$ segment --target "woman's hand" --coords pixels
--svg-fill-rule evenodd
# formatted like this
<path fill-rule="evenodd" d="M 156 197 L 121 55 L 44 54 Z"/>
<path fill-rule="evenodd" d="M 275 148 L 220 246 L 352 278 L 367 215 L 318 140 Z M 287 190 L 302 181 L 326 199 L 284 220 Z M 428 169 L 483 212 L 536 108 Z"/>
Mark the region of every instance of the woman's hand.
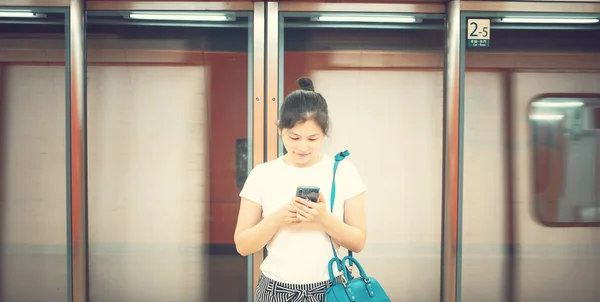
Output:
<path fill-rule="evenodd" d="M 272 214 L 270 218 L 273 219 L 277 226 L 280 227 L 296 224 L 301 222 L 297 214 L 296 206 L 295 208 L 293 200 L 286 204 L 276 212 Z"/>
<path fill-rule="evenodd" d="M 331 214 L 328 210 L 323 196 L 320 192 L 319 197 L 316 203 L 311 201 L 296 197 L 293 200 L 295 208 L 297 212 L 297 216 L 300 221 L 307 222 L 314 222 L 322 224 L 328 219 Z"/>

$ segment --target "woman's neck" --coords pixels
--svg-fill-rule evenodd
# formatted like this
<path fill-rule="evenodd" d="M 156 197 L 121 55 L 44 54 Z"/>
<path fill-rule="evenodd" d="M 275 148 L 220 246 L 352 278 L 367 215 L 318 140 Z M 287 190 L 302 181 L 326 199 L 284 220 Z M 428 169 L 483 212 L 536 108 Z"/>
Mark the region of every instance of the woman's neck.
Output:
<path fill-rule="evenodd" d="M 298 168 L 304 168 L 309 167 L 319 162 L 323 157 L 322 153 L 318 153 L 313 156 L 309 162 L 301 164 L 296 163 L 293 159 L 293 155 L 289 153 L 287 153 L 287 154 L 283 156 L 283 160 L 287 165 Z"/>

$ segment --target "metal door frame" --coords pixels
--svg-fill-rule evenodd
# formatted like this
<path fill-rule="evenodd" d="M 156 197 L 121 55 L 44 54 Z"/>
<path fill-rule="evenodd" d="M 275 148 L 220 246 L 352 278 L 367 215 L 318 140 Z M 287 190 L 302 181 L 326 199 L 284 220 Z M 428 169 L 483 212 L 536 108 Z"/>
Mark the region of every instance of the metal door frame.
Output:
<path fill-rule="evenodd" d="M 455 95 L 453 102 L 458 104 L 459 112 L 459 124 L 456 130 L 460 138 L 459 162 L 460 164 L 459 183 L 462 183 L 464 116 L 464 97 L 466 65 L 466 41 L 467 27 L 467 19 L 474 17 L 489 18 L 507 14 L 532 16 L 539 15 L 547 16 L 558 15 L 567 15 L 580 16 L 592 14 L 596 15 L 600 14 L 600 2 L 596 0 L 565 1 L 557 2 L 552 0 L 532 2 L 500 1 L 464 1 L 456 0 L 448 3 L 457 2 L 460 13 L 453 20 L 452 30 L 447 33 L 447 38 L 453 37 L 453 43 L 459 46 L 451 48 L 447 56 L 456 59 L 459 65 L 452 67 L 456 70 L 451 74 L 458 79 L 458 91 Z M 506 272 L 504 276 L 504 300 L 508 302 L 515 302 L 519 300 L 516 291 L 518 287 L 518 265 L 516 248 L 519 242 L 517 221 L 518 213 L 515 206 L 513 181 L 514 177 L 515 164 L 511 149 L 507 147 L 504 151 L 504 159 L 506 163 L 504 171 L 507 195 L 505 202 L 506 211 L 505 216 L 506 225 L 505 236 L 505 249 L 507 260 Z M 503 140 L 505 146 L 512 146 L 513 131 L 511 126 L 514 110 L 511 104 L 504 104 L 502 113 L 504 126 Z M 461 281 L 460 268 L 462 241 L 459 239 L 460 244 L 458 248 L 458 271 L 456 289 L 456 296 L 448 297 L 448 301 L 461 301 Z M 459 188 L 458 219 L 458 236 L 462 237 L 462 184 Z"/>
<path fill-rule="evenodd" d="M 265 6 L 263 2 L 243 1 L 229 2 L 225 1 L 203 2 L 165 2 L 143 1 L 87 1 L 87 11 L 131 11 L 135 10 L 158 11 L 221 11 L 240 12 L 245 11 L 251 13 L 251 22 L 248 35 L 248 79 L 251 83 L 252 91 L 248 91 L 248 121 L 252 123 L 248 128 L 248 150 L 252 150 L 252 160 L 248 162 L 249 170 L 265 161 L 264 149 L 265 133 L 264 129 L 265 83 Z M 247 256 L 247 294 L 251 302 L 255 287 L 260 271 L 258 258 L 262 261 L 263 253 L 261 251 Z"/>
<path fill-rule="evenodd" d="M 252 83 L 253 91 L 249 92 L 249 120 L 251 117 L 252 125 L 248 131 L 253 157 L 249 165 L 253 166 L 264 162 L 264 31 L 264 3 L 249 1 L 225 2 L 165 2 L 143 1 L 96 1 L 74 0 L 0 0 L 0 8 L 37 8 L 44 11 L 62 8 L 68 17 L 65 21 L 67 38 L 66 62 L 67 78 L 66 84 L 67 108 L 67 213 L 67 238 L 68 302 L 80 302 L 89 301 L 89 268 L 87 208 L 87 136 L 86 63 L 85 55 L 86 51 L 85 31 L 86 27 L 86 11 L 117 11 L 140 10 L 173 11 L 247 11 L 252 13 L 253 24 L 249 27 L 249 79 Z M 262 252 L 248 257 L 249 276 L 259 269 L 254 266 L 256 258 L 262 258 Z M 248 278 L 248 293 L 251 298 L 253 292 L 253 282 Z"/>
<path fill-rule="evenodd" d="M 85 107 L 84 63 L 83 59 L 84 51 L 82 12 L 79 1 L 61 0 L 28 0 L 20 1 L 0 0 L 0 8 L 10 10 L 18 10 L 28 8 L 34 8 L 40 12 L 59 12 L 64 13 L 65 31 L 65 93 L 66 173 L 66 220 L 67 293 L 68 301 L 72 301 L 74 296 L 85 296 L 87 292 L 87 259 L 87 232 L 79 232 L 85 228 L 87 217 L 85 211 L 87 203 L 85 198 L 86 194 L 85 160 L 85 130 L 85 116 L 80 109 Z M 75 213 L 72 209 L 78 209 Z"/>
<path fill-rule="evenodd" d="M 280 104 L 277 100 L 283 98 L 283 81 L 279 82 L 279 76 L 283 74 L 283 61 L 284 51 L 283 44 L 279 41 L 283 36 L 283 16 L 303 12 L 350 12 L 373 13 L 399 13 L 437 15 L 446 13 L 446 4 L 439 3 L 366 4 L 346 3 L 329 3 L 295 2 L 270 2 L 269 14 L 278 14 L 274 17 L 269 16 L 267 25 L 268 53 L 267 85 L 269 98 L 266 121 L 267 135 L 267 160 L 273 160 L 282 153 L 282 147 L 276 132 L 276 126 L 277 116 Z M 459 243 L 456 231 L 458 222 L 455 217 L 451 219 L 444 219 L 441 242 L 442 248 L 441 284 L 442 292 L 440 293 L 442 301 L 454 301 L 443 299 L 453 293 L 456 286 L 458 248 Z M 450 199 L 450 193 L 458 191 L 459 183 L 457 177 L 446 172 L 444 178 L 442 203 L 444 204 L 443 211 L 443 217 L 449 217 L 458 207 L 458 201 L 457 197 Z M 445 160 L 445 166 L 444 171 L 448 171 L 448 167 L 457 167 L 458 157 L 457 153 L 444 152 Z M 444 133 L 445 143 L 454 138 L 453 144 L 458 146 L 458 136 L 456 136 L 456 129 L 449 129 L 446 125 Z M 445 113 L 447 119 L 458 121 L 458 110 Z M 445 87 L 457 87 L 458 77 L 453 77 L 454 82 L 448 83 Z M 448 62 L 446 62 L 444 71 L 447 77 L 449 73 L 447 70 Z M 457 74 L 458 70 L 457 65 L 451 71 Z M 275 45 L 279 45 L 278 50 Z"/>

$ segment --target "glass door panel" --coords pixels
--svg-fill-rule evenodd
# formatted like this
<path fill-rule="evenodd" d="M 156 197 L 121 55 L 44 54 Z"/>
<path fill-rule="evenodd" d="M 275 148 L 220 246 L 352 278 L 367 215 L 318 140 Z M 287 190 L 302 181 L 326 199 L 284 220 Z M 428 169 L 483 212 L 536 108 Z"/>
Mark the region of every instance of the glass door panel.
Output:
<path fill-rule="evenodd" d="M 542 13 L 556 9 L 557 5 L 542 4 L 538 13 L 485 12 L 462 13 L 464 117 L 464 175 L 462 279 L 462 301 L 596 301 L 600 293 L 597 285 L 600 281 L 600 190 L 600 89 L 600 10 L 587 9 L 577 14 L 568 11 L 579 6 L 563 5 L 561 14 Z"/>
<path fill-rule="evenodd" d="M 0 7 L 0 122 L 0 168 L 2 172 L 0 182 L 0 301 L 66 301 L 68 297 L 67 237 L 66 144 L 66 72 L 68 12 L 67 8 L 48 8 L 30 7 L 12 8 Z"/>
<path fill-rule="evenodd" d="M 89 202 L 90 286 L 92 301 L 247 301 L 247 260 L 237 254 L 233 240 L 239 202 L 238 194 L 245 179 L 253 153 L 252 82 L 252 15 L 251 11 L 182 11 L 176 16 L 173 11 L 88 11 L 87 39 L 89 126 Z"/>
<path fill-rule="evenodd" d="M 316 91 L 322 94 L 328 102 L 331 125 L 329 136 L 322 151 L 330 156 L 347 149 L 352 153 L 347 160 L 355 165 L 367 186 L 366 205 L 368 235 L 365 250 L 355 255 L 369 274 L 375 276 L 383 284 L 392 300 L 435 301 L 439 299 L 441 252 L 441 227 L 443 112 L 444 6 L 429 6 L 429 11 L 413 5 L 409 6 L 395 4 L 376 6 L 361 5 L 360 9 L 371 8 L 370 13 L 354 10 L 353 4 L 336 4 L 310 5 L 315 11 L 305 11 L 306 6 L 280 3 L 279 34 L 279 106 L 286 95 L 298 88 L 297 79 L 305 75 L 312 79 Z M 266 125 L 275 125 L 275 118 L 272 114 Z M 279 143 L 278 157 L 285 153 L 283 146 Z M 273 139 L 273 131 L 268 138 Z"/>

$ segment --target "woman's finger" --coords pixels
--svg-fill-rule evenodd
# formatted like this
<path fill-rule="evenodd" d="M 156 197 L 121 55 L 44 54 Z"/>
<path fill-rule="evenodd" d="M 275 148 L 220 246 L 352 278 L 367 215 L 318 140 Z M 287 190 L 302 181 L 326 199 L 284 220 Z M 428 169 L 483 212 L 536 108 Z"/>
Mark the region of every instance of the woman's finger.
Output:
<path fill-rule="evenodd" d="M 310 220 L 309 218 L 304 216 L 300 213 L 298 213 L 298 219 L 301 221 L 309 222 Z"/>
<path fill-rule="evenodd" d="M 299 209 L 298 212 L 299 216 L 301 216 L 308 219 L 312 218 L 312 216 L 310 212 L 304 209 Z"/>
<path fill-rule="evenodd" d="M 298 212 L 299 216 L 304 218 L 308 221 L 313 221 L 315 216 L 315 214 L 314 210 L 303 210 Z"/>
<path fill-rule="evenodd" d="M 297 218 L 293 217 L 290 217 L 286 218 L 286 223 L 296 223 L 301 221 Z"/>
<path fill-rule="evenodd" d="M 310 201 L 299 198 L 295 198 L 295 202 L 296 204 L 300 204 L 306 207 L 311 208 L 312 208 L 312 202 Z"/>
<path fill-rule="evenodd" d="M 298 208 L 297 211 L 297 213 L 303 215 L 301 216 L 305 216 L 309 215 L 308 211 L 306 209 Z"/>
<path fill-rule="evenodd" d="M 319 192 L 318 202 L 323 203 L 325 203 L 325 199 L 322 193 L 323 192 Z"/>

